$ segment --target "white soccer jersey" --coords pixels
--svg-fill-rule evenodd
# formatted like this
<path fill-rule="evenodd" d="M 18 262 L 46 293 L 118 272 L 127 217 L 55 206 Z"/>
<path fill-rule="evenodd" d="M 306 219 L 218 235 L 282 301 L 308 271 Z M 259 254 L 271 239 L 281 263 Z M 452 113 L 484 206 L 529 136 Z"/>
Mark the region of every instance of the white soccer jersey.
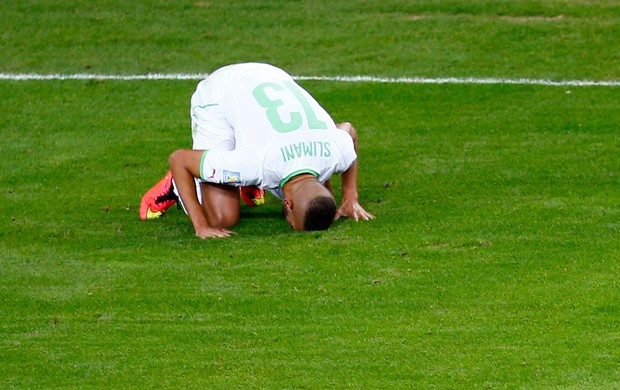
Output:
<path fill-rule="evenodd" d="M 192 99 L 192 120 L 194 124 L 194 148 L 202 144 L 209 145 L 211 134 L 218 134 L 224 140 L 229 132 L 234 134 L 234 142 L 228 142 L 227 146 L 209 149 L 203 156 L 201 167 L 201 178 L 207 182 L 237 185 L 253 185 L 271 190 L 282 198 L 280 190 L 282 185 L 293 176 L 302 173 L 315 174 L 320 182 L 325 182 L 335 173 L 341 173 L 348 169 L 357 158 L 350 134 L 338 129 L 330 116 L 309 93 L 302 88 L 283 70 L 266 64 L 248 63 L 227 66 L 213 73 L 207 80 L 200 83 Z"/>

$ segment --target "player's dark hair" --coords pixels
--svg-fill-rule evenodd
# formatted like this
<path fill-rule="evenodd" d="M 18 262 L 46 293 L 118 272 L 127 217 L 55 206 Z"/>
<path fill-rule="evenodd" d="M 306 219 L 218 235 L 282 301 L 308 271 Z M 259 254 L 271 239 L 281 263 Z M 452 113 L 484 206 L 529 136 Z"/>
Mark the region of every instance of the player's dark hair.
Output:
<path fill-rule="evenodd" d="M 305 231 L 325 230 L 329 228 L 336 214 L 336 202 L 332 197 L 326 196 L 318 196 L 309 201 L 307 209 L 304 218 L 303 226 Z"/>

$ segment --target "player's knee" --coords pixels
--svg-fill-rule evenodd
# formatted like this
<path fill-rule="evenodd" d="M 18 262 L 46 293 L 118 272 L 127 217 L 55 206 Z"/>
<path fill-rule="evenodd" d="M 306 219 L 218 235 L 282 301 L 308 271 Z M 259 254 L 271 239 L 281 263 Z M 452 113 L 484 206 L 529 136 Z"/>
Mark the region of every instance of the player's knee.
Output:
<path fill-rule="evenodd" d="M 231 227 L 235 225 L 239 222 L 240 216 L 240 211 L 236 209 L 219 209 L 217 210 L 213 210 L 209 215 L 209 222 L 211 226 L 219 228 L 227 228 Z"/>
<path fill-rule="evenodd" d="M 177 161 L 181 159 L 182 150 L 176 150 L 169 155 L 168 160 L 169 165 L 172 166 Z"/>

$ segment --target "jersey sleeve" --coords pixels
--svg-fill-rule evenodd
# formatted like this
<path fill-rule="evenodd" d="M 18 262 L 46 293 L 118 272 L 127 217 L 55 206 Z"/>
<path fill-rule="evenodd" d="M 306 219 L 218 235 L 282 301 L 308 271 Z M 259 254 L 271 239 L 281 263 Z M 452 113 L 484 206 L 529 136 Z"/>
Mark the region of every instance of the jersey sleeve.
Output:
<path fill-rule="evenodd" d="M 261 178 L 261 172 L 260 168 L 262 165 L 258 156 L 255 152 L 246 148 L 229 151 L 221 150 L 217 149 L 205 151 L 201 159 L 200 172 L 201 179 L 210 183 L 223 184 L 239 186 L 246 186 L 259 185 Z"/>

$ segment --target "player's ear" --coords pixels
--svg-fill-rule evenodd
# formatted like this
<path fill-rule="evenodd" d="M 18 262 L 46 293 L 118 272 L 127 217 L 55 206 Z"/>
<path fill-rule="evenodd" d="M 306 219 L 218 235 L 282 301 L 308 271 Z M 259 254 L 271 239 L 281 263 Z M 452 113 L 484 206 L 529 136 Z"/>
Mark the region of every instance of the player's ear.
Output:
<path fill-rule="evenodd" d="M 284 205 L 286 209 L 290 211 L 293 210 L 293 202 L 287 199 L 284 200 Z"/>

